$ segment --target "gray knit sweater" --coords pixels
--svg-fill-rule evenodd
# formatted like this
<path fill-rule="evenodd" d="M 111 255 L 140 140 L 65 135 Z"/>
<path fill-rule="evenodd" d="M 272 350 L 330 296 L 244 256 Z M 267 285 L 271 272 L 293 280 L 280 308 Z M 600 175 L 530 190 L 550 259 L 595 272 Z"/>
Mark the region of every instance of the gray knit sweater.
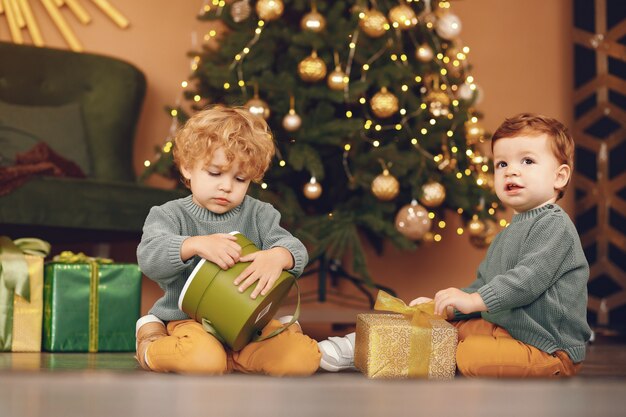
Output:
<path fill-rule="evenodd" d="M 558 350 L 564 350 L 574 362 L 581 362 L 585 356 L 585 348 L 591 332 L 586 320 L 587 288 L 589 269 L 578 234 L 568 215 L 555 203 L 514 215 L 510 225 L 496 236 L 478 270 L 477 279 L 463 291 L 479 293 L 489 310 L 480 314 L 484 319 L 505 328 L 514 338 L 550 354 Z M 467 318 L 467 315 L 457 314 L 458 319 Z"/>
<path fill-rule="evenodd" d="M 294 259 L 294 266 L 289 272 L 297 277 L 301 274 L 308 261 L 307 251 L 303 244 L 280 225 L 280 213 L 271 205 L 247 196 L 240 205 L 227 213 L 217 214 L 195 204 L 192 195 L 151 208 L 144 224 L 142 238 L 137 250 L 138 263 L 143 273 L 158 284 L 164 290 L 164 294 L 151 308 L 150 313 L 165 321 L 188 319 L 187 315 L 178 308 L 178 298 L 187 279 L 201 258 L 195 256 L 183 263 L 180 253 L 181 245 L 185 239 L 192 236 L 239 231 L 261 249 L 265 250 L 275 247 L 283 247 L 290 251 Z"/>

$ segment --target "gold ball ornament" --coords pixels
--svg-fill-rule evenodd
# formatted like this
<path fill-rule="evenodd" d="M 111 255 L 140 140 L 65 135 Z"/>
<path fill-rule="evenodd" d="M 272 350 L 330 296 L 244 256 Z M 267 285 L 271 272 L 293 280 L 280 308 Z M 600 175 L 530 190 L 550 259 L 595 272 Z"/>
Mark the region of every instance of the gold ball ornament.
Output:
<path fill-rule="evenodd" d="M 410 204 L 403 206 L 398 212 L 395 218 L 395 226 L 398 231 L 410 240 L 419 240 L 430 230 L 432 221 L 428 216 L 428 211 L 414 200 Z"/>
<path fill-rule="evenodd" d="M 328 87 L 332 90 L 339 91 L 344 89 L 348 84 L 348 80 L 347 76 L 338 65 L 327 77 L 327 83 Z"/>
<path fill-rule="evenodd" d="M 464 124 L 466 132 L 466 137 L 468 145 L 473 145 L 484 140 L 485 130 L 484 128 L 478 121 L 474 122 L 471 120 L 469 120 Z"/>
<path fill-rule="evenodd" d="M 449 112 L 450 99 L 446 93 L 440 90 L 433 90 L 427 95 L 426 100 L 428 103 L 429 110 L 432 115 L 436 117 L 447 116 Z"/>
<path fill-rule="evenodd" d="M 417 59 L 421 62 L 427 63 L 432 61 L 434 57 L 434 52 L 431 47 L 427 44 L 422 44 L 417 48 L 415 53 L 416 59 Z"/>
<path fill-rule="evenodd" d="M 322 59 L 318 57 L 316 52 L 314 50 L 311 55 L 302 60 L 298 65 L 298 74 L 303 81 L 308 82 L 316 82 L 321 80 L 325 78 L 327 71 L 326 65 Z"/>
<path fill-rule="evenodd" d="M 234 22 L 238 23 L 244 21 L 251 15 L 252 9 L 250 5 L 249 0 L 240 0 L 232 4 L 230 11 L 232 17 Z"/>
<path fill-rule="evenodd" d="M 317 183 L 315 177 L 312 177 L 310 181 L 304 185 L 303 189 L 303 193 L 305 197 L 311 200 L 314 200 L 320 197 L 322 193 L 322 188 L 321 184 Z"/>
<path fill-rule="evenodd" d="M 384 87 L 372 97 L 370 101 L 370 106 L 373 112 L 377 117 L 382 118 L 387 118 L 392 116 L 398 111 L 399 107 L 399 102 L 397 97 L 388 91 L 386 87 Z"/>
<path fill-rule="evenodd" d="M 413 9 L 409 6 L 405 4 L 401 4 L 392 8 L 389 12 L 389 19 L 394 27 L 403 30 L 407 30 L 412 28 L 417 25 L 418 21 L 417 17 Z"/>
<path fill-rule="evenodd" d="M 444 186 L 440 183 L 435 181 L 429 181 L 422 186 L 422 195 L 419 201 L 425 206 L 431 208 L 437 207 L 441 205 L 444 201 L 446 196 L 446 190 Z"/>
<path fill-rule="evenodd" d="M 284 5 L 282 0 L 258 0 L 256 4 L 256 11 L 258 15 L 262 20 L 269 21 L 277 19 L 283 14 L 284 9 Z"/>
<path fill-rule="evenodd" d="M 484 232 L 486 227 L 484 221 L 480 220 L 475 214 L 472 219 L 468 222 L 467 227 L 468 232 L 470 236 L 479 236 Z"/>
<path fill-rule="evenodd" d="M 459 17 L 452 13 L 448 12 L 438 18 L 435 24 L 435 30 L 438 35 L 443 39 L 450 40 L 456 37 L 460 34 L 462 26 Z"/>
<path fill-rule="evenodd" d="M 379 11 L 374 9 L 370 9 L 365 12 L 363 17 L 359 21 L 359 26 L 369 37 L 376 38 L 383 36 L 387 32 L 386 26 L 388 23 L 387 19 L 384 14 Z"/>
<path fill-rule="evenodd" d="M 249 112 L 255 115 L 260 116 L 267 120 L 271 113 L 270 109 L 268 104 L 257 96 L 256 96 L 244 103 L 244 108 L 248 109 Z"/>
<path fill-rule="evenodd" d="M 285 115 L 282 121 L 282 125 L 284 129 L 290 132 L 293 132 L 297 130 L 301 127 L 302 121 L 301 117 L 296 113 L 294 109 L 290 109 L 287 115 Z"/>
<path fill-rule="evenodd" d="M 480 234 L 475 236 L 470 236 L 470 243 L 476 247 L 483 249 L 488 247 L 496 236 L 498 232 L 498 228 L 496 223 L 490 219 L 485 220 L 485 227 L 484 231 Z"/>
<path fill-rule="evenodd" d="M 373 181 L 371 185 L 371 189 L 373 193 L 379 200 L 384 201 L 389 201 L 393 199 L 398 195 L 400 186 L 398 180 L 385 169 L 382 174 L 378 175 Z"/>
<path fill-rule="evenodd" d="M 473 91 L 469 84 L 465 83 L 463 83 L 458 87 L 457 92 L 457 97 L 462 100 L 467 101 L 471 101 L 474 97 L 474 89 Z"/>
<path fill-rule="evenodd" d="M 326 26 L 326 21 L 323 15 L 318 12 L 314 10 L 304 15 L 300 22 L 302 30 L 307 30 L 315 32 L 320 32 L 324 30 Z"/>

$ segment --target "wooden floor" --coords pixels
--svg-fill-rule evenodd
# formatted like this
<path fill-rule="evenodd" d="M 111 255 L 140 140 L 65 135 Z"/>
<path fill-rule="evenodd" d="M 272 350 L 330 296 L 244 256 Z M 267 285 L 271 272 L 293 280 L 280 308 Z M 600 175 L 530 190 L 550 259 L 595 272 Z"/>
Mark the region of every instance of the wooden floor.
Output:
<path fill-rule="evenodd" d="M 145 372 L 138 369 L 132 353 L 65 354 L 57 353 L 0 353 L 0 417 L 72 417 L 165 416 L 169 417 L 248 416 L 296 417 L 317 416 L 396 416 L 405 415 L 481 417 L 496 416 L 626 416 L 626 343 L 599 342 L 589 346 L 587 360 L 579 376 L 566 380 L 506 380 L 457 378 L 446 382 L 415 380 L 369 380 L 357 372 L 333 373 L 320 372 L 308 378 L 276 378 L 254 375 L 233 374 L 219 377 L 190 376 Z"/>

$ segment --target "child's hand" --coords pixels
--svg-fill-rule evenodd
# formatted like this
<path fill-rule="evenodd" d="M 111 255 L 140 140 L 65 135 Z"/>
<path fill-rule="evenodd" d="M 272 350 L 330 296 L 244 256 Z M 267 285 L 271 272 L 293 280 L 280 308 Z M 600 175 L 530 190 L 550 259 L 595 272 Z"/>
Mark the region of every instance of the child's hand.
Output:
<path fill-rule="evenodd" d="M 467 314 L 475 312 L 486 311 L 487 308 L 481 297 L 478 293 L 467 293 L 456 288 L 451 287 L 437 292 L 434 299 L 435 303 L 435 314 L 443 315 L 445 317 L 447 316 L 451 308 L 455 308 L 461 312 Z"/>
<path fill-rule="evenodd" d="M 240 260 L 241 252 L 241 247 L 236 241 L 236 237 L 232 235 L 219 233 L 210 235 L 194 236 L 185 240 L 181 249 L 181 256 L 183 260 L 189 259 L 192 255 L 197 255 L 210 261 L 216 264 L 223 270 L 227 270 Z"/>
<path fill-rule="evenodd" d="M 250 296 L 254 300 L 259 294 L 266 295 L 271 289 L 283 270 L 291 268 L 293 264 L 293 259 L 291 254 L 287 249 L 280 247 L 276 247 L 271 249 L 254 252 L 245 256 L 240 259 L 241 262 L 252 262 L 234 281 L 234 285 L 239 285 L 238 291 L 242 292 L 255 282 L 259 281 Z"/>
<path fill-rule="evenodd" d="M 409 306 L 412 306 L 421 304 L 426 303 L 432 301 L 432 298 L 424 297 L 418 297 L 410 302 Z"/>

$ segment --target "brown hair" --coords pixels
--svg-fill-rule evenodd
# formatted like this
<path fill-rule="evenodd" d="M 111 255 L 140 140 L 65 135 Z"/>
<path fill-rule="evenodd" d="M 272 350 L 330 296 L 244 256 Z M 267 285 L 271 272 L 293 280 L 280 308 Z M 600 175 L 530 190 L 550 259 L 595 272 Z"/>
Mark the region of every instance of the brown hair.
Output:
<path fill-rule="evenodd" d="M 178 132 L 174 140 L 173 156 L 176 167 L 192 168 L 199 160 L 209 164 L 213 154 L 219 147 L 223 149 L 229 164 L 236 160 L 242 169 L 242 173 L 255 182 L 260 182 L 269 167 L 271 160 L 275 153 L 275 145 L 268 125 L 262 117 L 254 115 L 244 108 L 216 105 L 199 112 L 192 116 Z M 188 181 L 183 178 L 185 185 L 189 187 Z"/>
<path fill-rule="evenodd" d="M 574 166 L 574 150 L 575 146 L 573 138 L 570 134 L 566 126 L 557 120 L 543 115 L 531 113 L 522 113 L 508 118 L 500 125 L 492 136 L 491 147 L 492 153 L 495 142 L 499 139 L 504 138 L 513 138 L 528 134 L 540 135 L 545 134 L 549 137 L 553 153 L 559 164 L 567 164 L 573 172 Z M 558 199 L 562 198 L 570 181 L 559 191 Z"/>

